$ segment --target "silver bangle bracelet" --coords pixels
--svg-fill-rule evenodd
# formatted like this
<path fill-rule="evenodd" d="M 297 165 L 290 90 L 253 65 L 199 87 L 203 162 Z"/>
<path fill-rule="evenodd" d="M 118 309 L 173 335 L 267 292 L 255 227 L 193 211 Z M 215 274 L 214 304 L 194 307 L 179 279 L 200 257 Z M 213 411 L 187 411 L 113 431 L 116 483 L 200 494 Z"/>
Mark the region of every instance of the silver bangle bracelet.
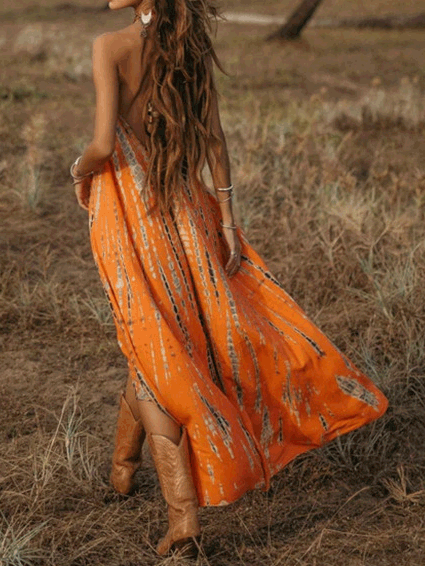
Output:
<path fill-rule="evenodd" d="M 94 174 L 94 171 L 92 171 L 86 174 L 82 175 L 75 175 L 73 172 L 74 168 L 78 165 L 82 157 L 83 156 L 79 156 L 70 167 L 70 173 L 74 180 L 79 181 Z"/>
<path fill-rule="evenodd" d="M 232 183 L 229 187 L 225 188 L 218 188 L 214 190 L 218 191 L 229 191 L 233 190 L 233 185 Z"/>
<path fill-rule="evenodd" d="M 237 226 L 235 225 L 227 225 L 223 224 L 223 223 L 222 219 L 220 222 L 222 227 L 226 228 L 230 228 L 236 230 L 237 228 Z"/>
<path fill-rule="evenodd" d="M 228 198 L 221 200 L 219 200 L 217 199 L 219 203 L 223 203 L 228 201 L 232 199 L 232 195 L 231 194 Z"/>

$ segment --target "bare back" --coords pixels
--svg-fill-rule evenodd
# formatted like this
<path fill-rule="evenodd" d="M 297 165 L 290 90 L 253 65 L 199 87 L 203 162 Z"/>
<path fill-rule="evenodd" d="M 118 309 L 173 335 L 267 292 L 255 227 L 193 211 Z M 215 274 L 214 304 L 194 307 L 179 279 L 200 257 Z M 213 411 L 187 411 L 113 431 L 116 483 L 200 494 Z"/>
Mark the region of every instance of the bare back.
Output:
<path fill-rule="evenodd" d="M 134 97 L 147 70 L 150 54 L 155 45 L 149 31 L 147 37 L 142 37 L 139 31 L 135 31 L 134 26 L 129 26 L 121 30 L 111 33 L 111 55 L 115 60 L 117 65 L 119 78 L 119 93 L 118 112 L 126 120 L 141 143 L 145 145 L 147 133 L 140 118 L 144 103 L 143 92 L 139 93 L 132 103 Z M 212 123 L 213 131 L 219 136 L 223 136 L 220 120 L 217 98 L 214 94 L 212 101 Z M 210 61 L 211 68 L 212 70 L 212 61 Z M 153 117 L 158 114 L 154 112 Z"/>
<path fill-rule="evenodd" d="M 143 124 L 140 118 L 142 111 L 143 98 L 140 92 L 132 103 L 134 97 L 147 70 L 147 63 L 153 44 L 152 40 L 149 36 L 145 38 L 141 37 L 139 33 L 135 34 L 132 25 L 113 33 L 112 47 L 114 51 L 119 56 L 116 58 L 119 78 L 119 95 L 118 112 L 126 120 L 141 143 L 143 144 L 146 137 Z"/>

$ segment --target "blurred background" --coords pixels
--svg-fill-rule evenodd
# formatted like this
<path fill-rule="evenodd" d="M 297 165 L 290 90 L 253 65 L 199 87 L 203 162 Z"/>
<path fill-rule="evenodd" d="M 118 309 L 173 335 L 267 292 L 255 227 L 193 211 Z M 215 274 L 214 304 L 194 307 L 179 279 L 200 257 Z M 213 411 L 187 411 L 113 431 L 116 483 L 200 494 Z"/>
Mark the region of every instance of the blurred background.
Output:
<path fill-rule="evenodd" d="M 425 114 L 424 97 L 425 0 L 230 1 L 220 5 L 228 21 L 220 21 L 212 40 L 229 77 L 216 70 L 222 122 L 230 154 L 236 216 L 246 235 L 287 290 L 317 324 L 390 398 L 390 409 L 381 420 L 295 460 L 274 478 L 269 492 L 251 492 L 230 507 L 201 509 L 204 553 L 197 562 L 203 565 L 417 566 L 425 561 L 425 445 L 425 252 Z M 125 501 L 115 496 L 108 482 L 119 393 L 126 379 L 127 366 L 117 344 L 112 319 L 91 255 L 86 212 L 77 206 L 68 168 L 92 138 L 95 99 L 91 73 L 92 39 L 106 31 L 117 30 L 132 23 L 133 10 L 109 11 L 105 2 L 81 0 L 75 2 L 2 0 L 0 11 L 0 409 L 0 562 L 6 566 L 48 566 L 184 564 L 176 558 L 158 559 L 152 546 L 165 527 L 165 507 L 149 454 L 145 451 L 137 494 Z"/>

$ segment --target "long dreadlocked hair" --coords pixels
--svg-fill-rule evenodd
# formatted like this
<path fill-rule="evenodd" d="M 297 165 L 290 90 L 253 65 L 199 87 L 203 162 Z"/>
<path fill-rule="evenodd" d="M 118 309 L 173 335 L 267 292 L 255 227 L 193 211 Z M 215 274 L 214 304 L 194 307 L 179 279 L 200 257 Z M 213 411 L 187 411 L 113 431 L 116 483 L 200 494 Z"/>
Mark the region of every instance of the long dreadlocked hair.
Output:
<path fill-rule="evenodd" d="M 143 90 L 144 101 L 150 100 L 154 109 L 159 113 L 159 119 L 153 121 L 147 143 L 149 155 L 148 166 L 145 181 L 148 187 L 151 183 L 155 198 L 155 204 L 150 213 L 159 207 L 162 212 L 169 211 L 176 199 L 180 204 L 185 184 L 196 179 L 205 186 L 202 171 L 206 158 L 208 145 L 219 138 L 212 132 L 211 124 L 212 94 L 217 92 L 214 84 L 212 59 L 223 73 L 227 75 L 216 54 L 208 33 L 212 28 L 212 19 L 223 18 L 216 6 L 208 0 L 155 0 L 154 12 L 156 16 L 151 23 L 154 44 L 150 53 L 149 67 L 133 100 Z M 143 103 L 142 118 L 144 125 L 148 124 L 148 105 Z M 197 191 L 193 191 L 194 196 L 197 202 Z"/>

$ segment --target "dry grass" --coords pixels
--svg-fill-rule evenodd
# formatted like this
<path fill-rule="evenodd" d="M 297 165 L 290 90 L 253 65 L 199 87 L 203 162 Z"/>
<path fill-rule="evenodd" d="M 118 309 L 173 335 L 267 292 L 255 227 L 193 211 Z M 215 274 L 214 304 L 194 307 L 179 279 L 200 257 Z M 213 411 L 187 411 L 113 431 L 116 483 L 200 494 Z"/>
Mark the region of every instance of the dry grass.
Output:
<path fill-rule="evenodd" d="M 424 563 L 425 453 L 422 440 L 425 429 L 425 287 L 425 197 L 425 126 L 423 54 L 425 39 L 417 32 L 310 31 L 295 46 L 263 44 L 266 28 L 222 26 L 216 39 L 217 50 L 232 76 L 217 76 L 222 93 L 222 121 L 228 138 L 238 218 L 252 243 L 290 293 L 317 323 L 387 394 L 392 404 L 384 418 L 327 446 L 299 458 L 274 478 L 269 493 L 251 492 L 229 507 L 202 509 L 203 552 L 197 563 L 207 566 L 253 565 L 278 566 L 414 566 Z M 69 165 L 90 139 L 94 97 L 90 77 L 90 49 L 93 36 L 129 23 L 124 14 L 55 13 L 47 0 L 35 10 L 8 17 L 0 28 L 2 46 L 0 100 L 0 214 L 2 223 L 0 265 L 1 374 L 0 387 L 0 562 L 6 566 L 48 566 L 184 564 L 177 556 L 159 560 L 152 547 L 165 527 L 165 508 L 148 452 L 139 476 L 139 490 L 133 498 L 120 499 L 112 492 L 108 479 L 118 395 L 126 377 L 126 364 L 116 343 L 113 324 L 90 253 L 86 213 L 77 207 L 69 180 Z M 326 2 L 322 10 L 351 10 L 348 2 Z M 284 2 L 270 4 L 277 14 Z M 403 2 L 397 5 L 411 11 L 413 5 Z M 4 10 L 15 10 L 15 4 L 5 3 Z"/>

